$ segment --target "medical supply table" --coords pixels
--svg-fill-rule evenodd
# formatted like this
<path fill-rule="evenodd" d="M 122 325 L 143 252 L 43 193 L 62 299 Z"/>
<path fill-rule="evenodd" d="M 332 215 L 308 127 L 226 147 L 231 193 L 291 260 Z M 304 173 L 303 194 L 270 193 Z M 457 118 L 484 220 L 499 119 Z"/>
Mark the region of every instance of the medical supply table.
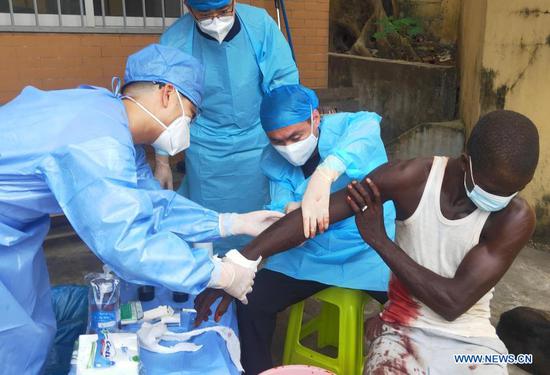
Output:
<path fill-rule="evenodd" d="M 144 375 L 190 375 L 199 374 L 203 375 L 240 374 L 231 360 L 224 340 L 216 332 L 207 332 L 189 340 L 198 345 L 202 345 L 202 348 L 195 352 L 182 352 L 167 354 L 154 353 L 140 347 L 140 357 Z M 155 297 L 152 301 L 142 302 L 144 311 L 162 305 L 168 305 L 178 310 L 185 308 L 193 308 L 193 296 L 189 296 L 189 300 L 184 303 L 175 303 L 172 299 L 172 292 L 158 286 L 155 290 Z M 218 324 L 211 320 L 202 323 L 198 328 L 203 328 L 216 325 L 226 326 L 234 330 L 238 336 L 238 332 L 235 307 L 233 303 Z M 137 300 L 137 286 L 123 283 L 121 294 L 121 303 Z M 139 328 L 139 324 L 135 324 L 124 327 L 124 332 L 136 332 Z M 170 325 L 169 330 L 176 332 L 184 332 L 186 328 Z M 76 375 L 76 370 L 72 369 L 69 375 Z M 218 301 L 211 308 L 215 311 Z"/>

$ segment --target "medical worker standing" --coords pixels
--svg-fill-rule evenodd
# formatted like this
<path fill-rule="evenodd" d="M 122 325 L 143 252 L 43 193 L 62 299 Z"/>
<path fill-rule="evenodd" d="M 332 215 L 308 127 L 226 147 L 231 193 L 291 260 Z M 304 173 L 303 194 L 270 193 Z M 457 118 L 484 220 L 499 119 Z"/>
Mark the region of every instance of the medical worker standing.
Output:
<path fill-rule="evenodd" d="M 277 88 L 264 97 L 261 107 L 261 121 L 272 147 L 266 148 L 261 161 L 261 168 L 269 179 L 271 196 L 270 209 L 289 212 L 301 206 L 310 238 L 317 229 L 309 223 L 316 222 L 318 216 L 323 223 L 324 210 L 328 211 L 330 193 L 344 188 L 355 179 L 360 179 L 379 166 L 387 162 L 386 152 L 380 136 L 380 116 L 373 112 L 341 113 L 319 116 L 317 95 L 311 90 L 301 85 L 290 85 Z M 336 286 L 368 291 L 376 298 L 384 302 L 389 279 L 389 269 L 376 252 L 363 241 L 358 231 L 353 217 L 334 224 L 296 248 L 271 256 L 267 261 L 265 268 L 259 271 L 256 277 L 253 291 L 248 295 L 249 305 L 238 304 L 239 329 L 242 348 L 242 362 L 247 374 L 255 374 L 272 367 L 271 344 L 277 312 L 330 286 Z M 384 207 L 386 233 L 392 238 L 394 234 L 395 208 L 389 201 Z"/>
<path fill-rule="evenodd" d="M 51 304 L 48 273 L 41 245 L 49 230 L 50 214 L 63 212 L 78 234 L 96 255 L 126 281 L 163 286 L 171 290 L 195 294 L 208 286 L 222 289 L 244 301 L 253 281 L 257 263 L 246 261 L 236 250 L 220 261 L 211 259 L 206 250 L 190 249 L 187 242 L 210 241 L 231 234 L 256 235 L 276 218 L 270 212 L 257 212 L 241 215 L 216 213 L 167 190 L 161 190 L 148 167 L 142 147 L 133 145 L 151 144 L 172 154 L 183 150 L 189 143 L 189 124 L 201 103 L 203 69 L 196 60 L 177 49 L 160 45 L 151 45 L 128 58 L 123 95 L 100 88 L 87 86 L 68 90 L 44 91 L 28 86 L 13 100 L 0 108 L 0 374 L 39 374 L 43 366 L 56 330 L 55 319 Z"/>
<path fill-rule="evenodd" d="M 205 92 L 200 114 L 191 126 L 191 145 L 185 153 L 186 176 L 178 192 L 205 207 L 222 212 L 244 212 L 260 209 L 268 202 L 268 183 L 260 168 L 260 157 L 268 142 L 260 124 L 259 114 L 262 97 L 265 93 L 281 85 L 298 83 L 298 71 L 287 42 L 266 10 L 237 3 L 233 0 L 185 0 L 189 11 L 162 35 L 161 44 L 176 47 L 198 59 L 205 67 Z M 155 173 L 164 186 L 171 184 L 172 179 L 167 156 L 157 156 L 157 167 Z M 217 252 L 223 252 L 230 248 L 239 248 L 246 243 L 246 238 L 219 241 L 215 244 Z"/>

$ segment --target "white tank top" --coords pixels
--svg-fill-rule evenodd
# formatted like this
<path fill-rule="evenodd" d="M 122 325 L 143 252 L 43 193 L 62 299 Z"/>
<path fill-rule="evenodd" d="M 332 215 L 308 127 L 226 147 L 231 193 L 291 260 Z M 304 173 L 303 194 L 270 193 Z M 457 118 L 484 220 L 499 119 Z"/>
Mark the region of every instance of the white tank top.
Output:
<path fill-rule="evenodd" d="M 478 243 L 481 232 L 490 213 L 477 209 L 466 217 L 456 220 L 449 220 L 443 216 L 440 206 L 440 194 L 448 158 L 443 157 L 434 157 L 432 167 L 422 197 L 416 210 L 406 221 L 396 221 L 396 243 L 417 263 L 442 276 L 452 278 L 464 257 Z M 456 335 L 471 337 L 496 337 L 496 332 L 490 321 L 490 301 L 493 295 L 494 287 L 466 312 L 452 322 L 446 320 L 410 294 L 402 283 L 392 274 L 389 287 L 389 300 L 381 317 L 386 322 L 421 328 L 435 329 Z"/>

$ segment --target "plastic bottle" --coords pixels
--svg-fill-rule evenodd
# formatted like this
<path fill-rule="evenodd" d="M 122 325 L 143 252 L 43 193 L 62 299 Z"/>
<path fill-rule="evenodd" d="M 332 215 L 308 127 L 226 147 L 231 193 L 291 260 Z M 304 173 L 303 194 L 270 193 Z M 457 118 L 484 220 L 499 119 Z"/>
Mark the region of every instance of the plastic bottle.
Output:
<path fill-rule="evenodd" d="M 91 334 L 96 333 L 104 329 L 110 332 L 118 332 L 120 324 L 120 313 L 119 309 L 120 299 L 120 279 L 110 272 L 107 266 L 103 266 L 104 273 L 90 273 L 85 276 L 86 282 L 90 285 L 90 289 L 88 297 L 88 320 L 87 333 Z"/>

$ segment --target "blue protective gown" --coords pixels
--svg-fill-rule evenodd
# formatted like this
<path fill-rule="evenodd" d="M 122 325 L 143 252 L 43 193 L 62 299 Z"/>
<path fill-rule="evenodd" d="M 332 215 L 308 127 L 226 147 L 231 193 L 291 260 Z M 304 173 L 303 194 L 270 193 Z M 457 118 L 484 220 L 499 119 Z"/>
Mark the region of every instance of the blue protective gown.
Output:
<path fill-rule="evenodd" d="M 40 372 L 56 329 L 50 298 L 49 280 L 42 245 L 50 224 L 49 214 L 64 212 L 77 233 L 99 258 L 125 280 L 167 287 L 171 290 L 196 294 L 204 289 L 211 277 L 213 266 L 206 250 L 191 250 L 186 242 L 211 241 L 219 237 L 218 213 L 203 208 L 171 191 L 161 190 L 153 178 L 142 148 L 133 145 L 123 102 L 107 90 L 88 87 L 76 89 L 45 92 L 28 86 L 13 100 L 0 108 L 0 374 L 36 374 Z"/>
<path fill-rule="evenodd" d="M 265 10 L 237 3 L 237 15 L 241 25 L 241 31 L 229 41 L 219 43 L 202 35 L 198 31 L 191 15 L 185 15 L 167 30 L 161 38 L 161 43 L 176 47 L 198 59 L 205 67 L 205 88 L 200 116 L 191 124 L 191 146 L 186 152 L 186 175 L 179 192 L 205 207 L 221 212 L 245 212 L 261 209 L 268 201 L 268 182 L 261 172 L 260 157 L 268 142 L 260 124 L 259 111 L 263 93 L 281 85 L 298 83 L 298 72 L 288 44 L 274 22 Z M 216 242 L 216 252 L 223 253 L 229 249 L 243 247 L 248 239 L 240 237 Z"/>
<path fill-rule="evenodd" d="M 329 227 L 328 231 L 309 240 L 300 246 L 285 252 L 274 255 L 267 260 L 266 268 L 299 279 L 316 281 L 330 285 L 355 289 L 382 291 L 386 291 L 389 279 L 389 269 L 376 252 L 363 241 L 357 229 L 353 216 Z M 380 117 L 376 113 L 360 112 L 356 113 L 341 113 L 323 116 L 320 125 L 319 153 L 322 161 L 330 155 L 338 157 L 346 166 L 346 171 L 332 184 L 331 191 L 334 192 L 344 188 L 354 179 L 360 179 L 382 164 L 387 162 L 386 152 L 380 136 Z M 280 155 L 273 147 L 268 147 L 262 157 L 262 169 L 270 181 L 271 202 L 267 208 L 282 211 L 289 202 L 301 202 L 310 178 L 305 179 L 301 168 L 293 166 Z M 387 233 L 393 240 L 395 232 L 395 209 L 392 202 L 385 202 L 384 207 L 384 217 Z"/>

